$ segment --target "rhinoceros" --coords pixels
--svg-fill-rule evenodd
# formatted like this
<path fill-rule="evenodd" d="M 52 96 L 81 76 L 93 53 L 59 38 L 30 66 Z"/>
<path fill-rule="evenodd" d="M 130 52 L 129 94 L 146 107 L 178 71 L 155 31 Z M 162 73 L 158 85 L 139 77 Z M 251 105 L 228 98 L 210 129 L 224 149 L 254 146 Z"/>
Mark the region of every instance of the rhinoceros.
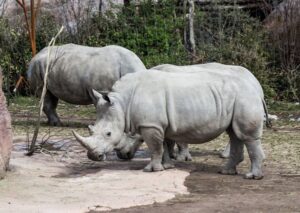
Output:
<path fill-rule="evenodd" d="M 61 123 L 56 111 L 57 104 L 59 99 L 63 100 L 71 104 L 86 105 L 94 103 L 91 94 L 92 88 L 102 91 L 110 91 L 114 83 L 123 76 L 128 73 L 145 70 L 145 66 L 136 54 L 129 50 L 119 46 L 114 45 L 103 47 L 90 47 L 72 44 L 51 47 L 50 68 L 48 77 L 47 92 L 45 98 L 43 111 L 47 115 L 48 121 L 50 125 L 60 125 Z M 32 90 L 40 95 L 43 85 L 43 80 L 46 69 L 48 46 L 42 50 L 31 60 L 27 74 L 27 77 Z"/>
<path fill-rule="evenodd" d="M 194 67 L 189 67 L 189 72 L 164 72 L 153 70 L 128 74 L 115 83 L 110 94 L 101 94 L 93 89 L 94 96 L 98 98 L 97 107 L 97 120 L 94 126 L 96 130 L 93 135 L 84 138 L 74 131 L 72 132 L 80 144 L 104 160 L 104 155 L 118 146 L 124 132 L 139 133 L 145 141 L 151 153 L 151 161 L 143 170 L 147 172 L 164 170 L 173 166 L 170 161 L 163 161 L 163 144 L 164 139 L 196 144 L 207 142 L 217 137 L 224 132 L 228 133 L 231 142 L 229 159 L 221 171 L 222 174 L 237 174 L 236 166 L 244 159 L 243 152 L 244 144 L 246 145 L 251 162 L 251 169 L 244 177 L 248 179 L 263 179 L 262 162 L 265 157 L 261 144 L 264 116 L 266 112 L 265 102 L 256 88 L 243 72 L 238 75 L 232 75 L 215 71 L 193 72 Z"/>
<path fill-rule="evenodd" d="M 11 118 L 6 106 L 6 101 L 5 96 L 2 90 L 2 72 L 0 67 L 0 179 L 4 178 L 4 177 L 9 165 L 10 157 L 12 149 L 12 135 Z"/>
<path fill-rule="evenodd" d="M 241 76 L 242 73 L 246 79 L 256 88 L 262 99 L 264 98 L 263 91 L 260 84 L 256 78 L 252 75 L 250 71 L 245 68 L 240 66 L 236 66 L 226 65 L 218 63 L 207 63 L 205 64 L 200 64 L 189 66 L 179 66 L 168 64 L 159 65 L 152 68 L 151 67 L 150 72 L 152 69 L 167 72 L 182 72 L 180 71 L 188 72 L 192 71 L 189 68 L 191 67 L 193 72 L 199 72 L 203 71 L 208 72 L 217 72 L 225 74 L 225 73 L 232 76 Z M 170 140 L 166 140 L 167 145 L 169 154 L 171 158 L 174 158 L 181 161 L 191 161 L 192 159 L 191 155 L 188 149 L 188 144 L 177 142 L 178 150 L 178 154 L 175 154 L 174 150 L 175 142 Z M 134 150 L 137 150 L 141 143 L 132 140 L 127 143 L 121 143 L 124 145 L 124 149 L 120 149 L 117 152 L 119 157 L 123 159 L 134 156 Z M 224 150 L 220 155 L 221 157 L 225 158 L 229 158 L 230 147 L 230 143 L 228 143 Z M 267 126 L 271 125 L 267 121 Z"/>

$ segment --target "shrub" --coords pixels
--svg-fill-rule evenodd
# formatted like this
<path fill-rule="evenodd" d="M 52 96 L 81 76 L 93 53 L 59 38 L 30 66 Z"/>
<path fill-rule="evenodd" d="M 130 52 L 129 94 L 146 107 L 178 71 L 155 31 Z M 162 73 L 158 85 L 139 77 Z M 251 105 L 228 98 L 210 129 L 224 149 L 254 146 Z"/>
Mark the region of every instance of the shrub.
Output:
<path fill-rule="evenodd" d="M 173 1 L 165 0 L 155 4 L 151 1 L 146 1 L 137 7 L 135 5 L 131 5 L 122 8 L 118 14 L 108 12 L 104 15 L 100 14 L 94 16 L 78 30 L 84 35 L 89 34 L 85 38 L 81 38 L 84 44 L 92 46 L 101 46 L 109 44 L 117 44 L 125 47 L 133 51 L 139 55 L 147 67 L 151 67 L 155 65 L 164 63 L 181 64 L 187 64 L 187 53 L 184 46 L 180 32 L 184 24 L 182 16 L 177 14 L 177 8 Z"/>
<path fill-rule="evenodd" d="M 268 69 L 269 53 L 266 45 L 267 41 L 267 37 L 259 20 L 252 17 L 246 12 L 239 10 L 218 10 L 220 11 L 210 12 L 209 13 L 198 11 L 196 15 L 195 28 L 198 56 L 198 63 L 209 62 L 215 61 L 220 63 L 238 65 L 243 66 L 250 70 L 258 79 L 262 85 L 266 95 L 269 98 L 274 96 L 274 91 L 270 86 L 270 73 Z"/>
<path fill-rule="evenodd" d="M 0 19 L 0 43 L 1 47 L 0 52 L 1 55 L 0 60 L 0 65 L 3 69 L 4 82 L 3 87 L 6 92 L 11 91 L 12 87 L 14 86 L 19 75 L 24 73 L 26 69 L 26 65 L 31 56 L 30 46 L 29 45 L 28 38 L 22 27 L 17 27 L 17 25 L 13 26 L 9 24 L 8 20 L 4 19 Z"/>

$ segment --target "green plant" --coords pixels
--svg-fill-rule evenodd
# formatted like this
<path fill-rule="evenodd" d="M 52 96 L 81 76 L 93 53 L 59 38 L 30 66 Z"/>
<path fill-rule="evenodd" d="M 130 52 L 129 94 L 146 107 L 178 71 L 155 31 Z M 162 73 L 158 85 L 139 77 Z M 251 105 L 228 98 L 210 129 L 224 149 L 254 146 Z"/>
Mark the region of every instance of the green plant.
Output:
<path fill-rule="evenodd" d="M 270 59 L 268 50 L 266 46 L 267 37 L 260 21 L 252 17 L 248 14 L 240 10 L 224 10 L 226 9 L 213 12 L 204 12 L 198 11 L 196 15 L 196 37 L 198 56 L 198 63 L 209 62 L 215 61 L 220 63 L 238 65 L 246 67 L 248 69 L 255 75 L 262 85 L 265 92 L 266 96 L 270 98 L 274 96 L 274 90 L 270 87 L 268 62 Z"/>
<path fill-rule="evenodd" d="M 15 26 L 11 25 L 7 19 L 2 18 L 0 21 L 0 43 L 1 47 L 0 52 L 1 57 L 0 58 L 0 65 L 3 69 L 4 83 L 3 88 L 4 86 L 5 91 L 10 91 L 14 85 L 19 75 L 24 73 L 26 69 L 26 65 L 28 61 L 31 57 L 30 46 L 28 42 L 28 37 L 24 36 L 25 32 L 21 28 L 16 25 Z"/>
<path fill-rule="evenodd" d="M 98 14 L 92 17 L 91 20 L 86 20 L 90 23 L 84 23 L 80 31 L 84 35 L 89 34 L 84 38 L 82 38 L 83 43 L 92 46 L 99 46 L 110 44 L 117 44 L 125 47 L 137 53 L 148 68 L 155 65 L 164 63 L 183 64 L 188 64 L 187 53 L 183 45 L 181 31 L 183 27 L 183 19 L 181 15 L 177 14 L 178 12 L 177 8 L 173 1 L 165 0 L 155 4 L 151 1 L 146 1 L 138 5 L 140 6 L 131 5 L 124 7 L 116 14 L 109 12 L 105 14 Z"/>

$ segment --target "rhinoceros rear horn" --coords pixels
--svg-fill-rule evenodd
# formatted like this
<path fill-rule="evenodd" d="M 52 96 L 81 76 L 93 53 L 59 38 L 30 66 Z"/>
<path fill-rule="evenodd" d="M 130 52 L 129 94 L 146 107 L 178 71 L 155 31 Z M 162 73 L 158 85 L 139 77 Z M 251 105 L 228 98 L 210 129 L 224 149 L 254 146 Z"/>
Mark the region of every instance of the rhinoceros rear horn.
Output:
<path fill-rule="evenodd" d="M 77 141 L 84 147 L 88 150 L 92 150 L 90 151 L 94 150 L 95 145 L 94 140 L 90 137 L 83 137 L 79 135 L 76 131 L 72 130 L 72 132 Z"/>

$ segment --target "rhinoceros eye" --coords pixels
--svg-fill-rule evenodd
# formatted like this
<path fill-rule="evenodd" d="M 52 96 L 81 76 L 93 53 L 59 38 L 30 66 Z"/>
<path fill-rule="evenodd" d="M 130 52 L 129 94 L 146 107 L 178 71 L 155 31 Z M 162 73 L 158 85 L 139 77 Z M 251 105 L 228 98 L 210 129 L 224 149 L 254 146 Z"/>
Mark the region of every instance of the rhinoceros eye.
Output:
<path fill-rule="evenodd" d="M 111 136 L 111 132 L 107 132 L 106 134 L 107 136 Z"/>

